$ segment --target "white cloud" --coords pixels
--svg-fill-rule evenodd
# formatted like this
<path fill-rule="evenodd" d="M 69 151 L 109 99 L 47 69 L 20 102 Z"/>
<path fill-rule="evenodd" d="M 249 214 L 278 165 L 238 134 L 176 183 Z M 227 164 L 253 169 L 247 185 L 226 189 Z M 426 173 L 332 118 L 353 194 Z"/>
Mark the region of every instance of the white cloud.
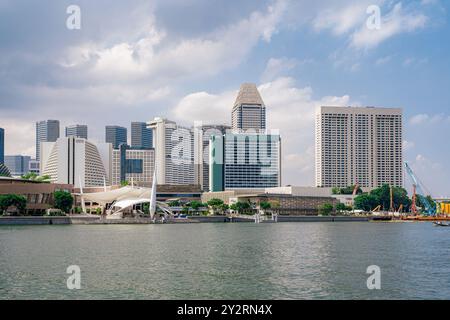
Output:
<path fill-rule="evenodd" d="M 360 1 L 360 2 L 346 6 L 342 6 L 329 8 L 319 13 L 313 21 L 313 26 L 316 31 L 321 31 L 329 29 L 335 35 L 339 36 L 348 33 L 356 27 L 362 25 L 367 16 L 366 14 L 366 10 L 369 4 L 372 4 L 368 1 Z M 370 1 L 374 3 L 378 1 Z"/>
<path fill-rule="evenodd" d="M 270 42 L 272 37 L 276 32 L 286 8 L 286 1 L 278 0 L 263 11 L 255 11 L 248 17 L 225 27 L 194 38 L 174 41 L 168 38 L 164 30 L 159 30 L 155 24 L 148 26 L 148 31 L 141 37 L 133 41 L 118 42 L 110 46 L 100 43 L 95 45 L 89 44 L 72 49 L 62 64 L 66 66 L 89 66 L 88 71 L 95 77 L 102 79 L 106 77 L 125 80 L 145 78 L 154 79 L 159 77 L 166 78 L 182 78 L 188 76 L 212 75 L 240 64 L 260 40 Z"/>
<path fill-rule="evenodd" d="M 382 57 L 376 60 L 375 64 L 378 66 L 384 65 L 388 63 L 392 60 L 392 56 L 384 56 L 386 57 Z"/>
<path fill-rule="evenodd" d="M 411 141 L 404 140 L 403 143 L 403 150 L 406 151 L 413 149 L 415 147 L 415 143 Z"/>
<path fill-rule="evenodd" d="M 282 136 L 283 184 L 314 185 L 314 136 L 315 112 L 316 108 L 322 105 L 339 106 L 349 105 L 350 98 L 346 95 L 342 96 L 330 96 L 314 99 L 312 87 L 298 88 L 292 78 L 281 77 L 269 82 L 263 83 L 258 88 L 267 107 L 267 127 L 271 129 L 278 129 Z M 182 98 L 173 111 L 173 117 L 177 120 L 193 123 L 194 121 L 213 122 L 219 119 L 231 119 L 231 110 L 238 90 L 214 94 L 203 92 L 192 93 Z"/>
<path fill-rule="evenodd" d="M 415 125 L 434 124 L 444 122 L 449 122 L 450 124 L 450 116 L 447 116 L 443 114 L 437 114 L 433 115 L 425 114 L 418 114 L 410 118 L 409 122 L 411 125 Z"/>
<path fill-rule="evenodd" d="M 401 3 L 397 3 L 389 13 L 381 16 L 381 28 L 370 30 L 365 24 L 358 30 L 351 35 L 351 47 L 358 49 L 368 49 L 376 47 L 381 43 L 392 37 L 402 33 L 409 33 L 419 29 L 424 28 L 428 20 L 428 17 L 421 13 L 409 12 L 405 12 Z"/>
<path fill-rule="evenodd" d="M 261 78 L 264 81 L 269 81 L 274 79 L 279 76 L 285 76 L 287 72 L 288 72 L 295 68 L 299 63 L 296 59 L 282 58 L 270 58 L 268 62 Z M 300 63 L 305 63 L 310 62 L 310 60 L 306 61 L 306 60 Z"/>
<path fill-rule="evenodd" d="M 10 119 L 2 117 L 0 119 L 0 127 L 5 129 L 5 155 L 26 155 L 30 156 L 34 158 L 35 154 L 35 148 L 34 144 L 35 130 L 34 123 L 29 121 L 24 121 L 16 119 Z"/>

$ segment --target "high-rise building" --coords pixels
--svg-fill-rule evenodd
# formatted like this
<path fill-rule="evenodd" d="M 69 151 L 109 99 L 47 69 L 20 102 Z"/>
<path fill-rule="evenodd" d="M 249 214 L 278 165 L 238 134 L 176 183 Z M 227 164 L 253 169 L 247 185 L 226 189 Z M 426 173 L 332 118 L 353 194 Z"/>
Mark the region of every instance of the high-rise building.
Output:
<path fill-rule="evenodd" d="M 4 129 L 2 128 L 0 128 L 0 163 L 4 163 Z"/>
<path fill-rule="evenodd" d="M 114 149 L 118 149 L 121 144 L 127 144 L 127 128 L 118 126 L 106 126 L 105 131 L 105 142 L 107 143 L 111 143 Z"/>
<path fill-rule="evenodd" d="M 65 136 L 67 137 L 72 136 L 78 138 L 88 139 L 88 129 L 87 125 L 81 125 L 77 124 L 75 125 L 71 125 L 66 127 L 65 130 Z"/>
<path fill-rule="evenodd" d="M 147 124 L 144 122 L 132 122 L 131 125 L 131 144 L 132 148 L 137 149 L 148 149 L 152 148 L 152 142 L 153 138 L 152 133 L 152 129 L 148 128 L 147 129 Z"/>
<path fill-rule="evenodd" d="M 108 143 L 99 143 L 95 144 L 83 138 L 67 137 L 60 138 L 55 142 L 43 142 L 41 148 L 41 155 L 40 170 L 41 174 L 51 176 L 51 183 L 67 184 L 71 184 L 77 187 L 90 187 L 103 186 L 105 182 L 109 185 L 111 174 L 112 146 Z"/>
<path fill-rule="evenodd" d="M 45 120 L 43 121 L 36 122 L 36 160 L 40 161 L 40 155 L 41 143 L 46 142 L 55 142 L 60 136 L 60 124 L 58 120 Z"/>
<path fill-rule="evenodd" d="M 194 148 L 193 129 L 179 126 L 176 122 L 160 118 L 156 118 L 147 124 L 153 131 L 153 144 L 155 147 L 155 162 L 158 184 L 189 185 L 196 184 L 198 180 L 196 177 L 194 166 Z"/>
<path fill-rule="evenodd" d="M 203 191 L 209 191 L 209 167 L 210 151 L 209 146 L 210 140 L 212 136 L 218 136 L 223 135 L 232 128 L 228 125 L 202 125 L 194 128 L 194 153 L 195 166 L 195 170 L 196 176 L 198 180 L 197 182 L 201 187 Z"/>
<path fill-rule="evenodd" d="M 281 186 L 281 139 L 279 134 L 263 133 L 226 133 L 225 135 L 219 136 L 212 136 L 210 142 L 210 191 L 214 192 L 235 189 L 260 189 Z"/>
<path fill-rule="evenodd" d="M 255 84 L 245 83 L 241 85 L 241 87 L 232 110 L 232 128 L 235 130 L 239 129 L 244 130 L 253 129 L 258 130 L 262 130 L 266 129 L 266 108 Z"/>
<path fill-rule="evenodd" d="M 136 149 L 122 143 L 119 147 L 119 149 L 113 149 L 112 166 L 112 185 L 119 185 L 124 182 L 132 183 L 137 186 L 147 187 L 151 187 L 153 178 L 155 154 L 153 149 Z"/>
<path fill-rule="evenodd" d="M 346 187 L 357 183 L 362 187 L 378 187 L 384 184 L 403 186 L 402 119 L 402 109 L 389 108 L 359 107 L 324 107 L 317 109 L 316 120 L 316 185 L 320 187 Z"/>
<path fill-rule="evenodd" d="M 31 158 L 32 157 L 19 155 L 15 155 L 13 156 L 5 156 L 5 164 L 8 168 L 12 176 L 17 177 L 23 176 L 29 172 L 29 165 Z"/>

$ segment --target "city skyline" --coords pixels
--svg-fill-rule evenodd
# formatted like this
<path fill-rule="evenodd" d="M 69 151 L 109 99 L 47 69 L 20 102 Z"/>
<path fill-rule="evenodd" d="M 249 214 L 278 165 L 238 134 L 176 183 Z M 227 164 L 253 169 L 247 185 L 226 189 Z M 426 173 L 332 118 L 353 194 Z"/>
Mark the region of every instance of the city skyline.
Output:
<path fill-rule="evenodd" d="M 14 8 L 4 5 L 0 14 L 7 29 L 22 12 L 35 12 L 14 37 L 5 35 L 5 40 L 0 49 L 6 60 L 2 69 L 7 77 L 2 78 L 1 126 L 6 130 L 6 155 L 33 155 L 33 123 L 42 119 L 59 119 L 62 127 L 74 123 L 86 123 L 89 127 L 91 140 L 101 142 L 105 125 L 110 123 L 128 127 L 133 120 L 149 121 L 157 116 L 173 119 L 183 125 L 191 125 L 196 120 L 231 123 L 229 115 L 240 84 L 246 82 L 256 82 L 268 108 L 268 127 L 280 129 L 283 139 L 283 184 L 314 185 L 314 109 L 320 105 L 401 107 L 404 111 L 404 145 L 405 157 L 435 196 L 448 195 L 450 176 L 444 160 L 450 156 L 444 147 L 448 137 L 449 111 L 448 44 L 441 42 L 449 28 L 445 20 L 448 4 L 441 1 L 413 1 L 409 3 L 378 1 L 325 1 L 320 4 L 308 4 L 303 1 L 250 1 L 237 8 L 231 8 L 219 17 L 204 17 L 211 5 L 204 1 L 193 2 L 191 6 L 173 11 L 171 5 L 156 1 L 150 6 L 139 0 L 131 3 L 140 10 L 124 10 L 124 4 L 115 4 L 108 15 L 101 14 L 102 3 L 79 2 L 82 12 L 89 12 L 100 20 L 95 23 L 86 14 L 80 31 L 70 31 L 64 28 L 65 4 L 43 6 L 21 2 L 15 3 Z M 363 32 L 369 4 L 380 4 L 384 23 L 390 27 L 375 39 Z M 45 48 L 34 40 L 35 33 L 48 28 L 48 23 L 53 27 Z M 176 18 L 182 14 L 205 18 L 196 25 Z M 40 53 L 41 60 L 15 54 L 24 50 Z M 20 64 L 33 71 L 33 76 L 28 76 Z M 114 21 L 124 21 L 117 27 Z M 106 26 L 98 33 L 100 24 Z M 225 3 L 219 3 L 214 6 L 223 7 Z M 282 43 L 291 43 L 290 49 Z M 72 80 L 63 79 L 70 74 Z M 17 79 L 30 79 L 26 83 Z"/>

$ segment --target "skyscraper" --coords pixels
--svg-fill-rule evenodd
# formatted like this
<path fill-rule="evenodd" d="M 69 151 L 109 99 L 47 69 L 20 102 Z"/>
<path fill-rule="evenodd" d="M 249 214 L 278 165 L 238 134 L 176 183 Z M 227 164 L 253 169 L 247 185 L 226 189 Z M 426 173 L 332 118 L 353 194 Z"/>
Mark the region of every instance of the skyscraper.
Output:
<path fill-rule="evenodd" d="M 12 176 L 17 176 L 19 177 L 24 175 L 28 173 L 31 159 L 31 157 L 27 156 L 17 155 L 13 155 L 15 156 L 5 156 L 5 164 L 8 168 Z"/>
<path fill-rule="evenodd" d="M 87 125 L 81 125 L 75 124 L 77 125 L 71 125 L 66 127 L 65 130 L 65 136 L 68 137 L 72 136 L 74 137 L 88 139 L 88 129 Z"/>
<path fill-rule="evenodd" d="M 43 121 L 36 122 L 36 160 L 40 161 L 40 157 L 41 143 L 44 142 L 55 142 L 60 136 L 60 124 L 58 120 L 45 120 Z"/>
<path fill-rule="evenodd" d="M 331 107 L 320 107 L 316 115 L 316 185 L 320 187 L 346 187 L 357 183 L 362 187 L 378 187 L 384 184 L 403 186 L 402 115 L 402 109 L 387 108 Z"/>
<path fill-rule="evenodd" d="M 281 186 L 281 139 L 279 134 L 261 133 L 228 133 L 222 136 L 212 136 L 210 143 L 210 191 L 220 191 L 236 189 L 260 189 Z"/>
<path fill-rule="evenodd" d="M 46 142 L 42 143 L 42 158 L 40 164 L 40 170 L 41 174 L 50 176 L 52 183 L 71 184 L 77 187 L 90 187 L 103 186 L 105 181 L 109 185 L 111 176 L 112 146 L 108 143 L 93 143 L 85 139 L 72 137 L 59 138 L 56 142 Z"/>
<path fill-rule="evenodd" d="M 0 128 L 0 163 L 4 163 L 4 129 L 2 128 Z"/>
<path fill-rule="evenodd" d="M 157 174 L 157 178 L 158 184 L 187 185 L 194 184 L 198 181 L 194 167 L 194 148 L 193 129 L 179 126 L 176 122 L 160 118 L 156 118 L 148 123 L 148 127 L 153 130 L 153 144 L 155 147 L 155 163 Z"/>
<path fill-rule="evenodd" d="M 198 179 L 197 184 L 201 185 L 202 191 L 209 191 L 209 169 L 210 149 L 209 147 L 211 136 L 224 135 L 231 127 L 227 125 L 201 125 L 203 126 L 194 129 L 194 152 L 196 152 L 194 159 L 197 157 L 198 161 L 196 161 L 195 166 L 196 176 Z"/>
<path fill-rule="evenodd" d="M 152 142 L 153 138 L 152 133 L 152 129 L 147 128 L 147 124 L 144 122 L 132 122 L 131 125 L 131 144 L 132 148 L 139 149 L 148 149 L 152 148 Z"/>
<path fill-rule="evenodd" d="M 235 130 L 239 129 L 244 130 L 252 129 L 259 130 L 266 129 L 266 108 L 255 84 L 245 83 L 241 85 L 241 87 L 232 110 L 232 128 Z"/>
<path fill-rule="evenodd" d="M 128 181 L 129 183 L 133 182 L 134 185 L 141 186 L 150 187 L 152 183 L 154 168 L 154 149 L 136 149 L 124 144 L 119 147 L 119 149 L 113 149 L 112 164 L 112 185 L 119 185 L 123 182 Z"/>
<path fill-rule="evenodd" d="M 118 149 L 121 144 L 127 144 L 127 130 L 125 127 L 115 126 L 106 126 L 105 131 L 105 142 L 107 143 L 111 143 L 114 149 Z"/>

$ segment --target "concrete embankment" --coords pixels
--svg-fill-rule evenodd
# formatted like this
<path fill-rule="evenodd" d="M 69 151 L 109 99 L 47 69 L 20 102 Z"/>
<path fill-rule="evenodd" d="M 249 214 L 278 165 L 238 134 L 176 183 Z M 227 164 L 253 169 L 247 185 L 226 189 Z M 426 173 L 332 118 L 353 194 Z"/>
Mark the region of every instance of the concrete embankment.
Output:
<path fill-rule="evenodd" d="M 21 217 L 0 217 L 0 225 L 59 225 L 82 224 L 152 224 L 154 222 L 148 218 L 144 218 L 108 219 L 104 219 L 99 216 L 76 216 L 54 217 Z M 278 222 L 359 222 L 368 221 L 371 219 L 367 217 L 328 216 L 278 216 Z M 240 217 L 210 216 L 194 216 L 187 219 L 170 219 L 165 222 L 169 224 L 196 223 L 229 223 L 254 222 L 253 217 L 244 218 Z M 261 223 L 269 223 L 274 221 L 268 220 L 264 221 Z"/>
<path fill-rule="evenodd" d="M 368 217 L 345 216 L 344 216 L 278 216 L 278 222 L 366 222 L 370 220 L 370 218 Z"/>
<path fill-rule="evenodd" d="M 19 216 L 17 217 L 0 217 L 0 225 L 58 225 L 81 224 L 90 224 L 94 223 L 100 219 L 100 217 L 94 216 L 80 216 L 76 217 L 68 216 L 61 217 L 35 216 Z"/>

